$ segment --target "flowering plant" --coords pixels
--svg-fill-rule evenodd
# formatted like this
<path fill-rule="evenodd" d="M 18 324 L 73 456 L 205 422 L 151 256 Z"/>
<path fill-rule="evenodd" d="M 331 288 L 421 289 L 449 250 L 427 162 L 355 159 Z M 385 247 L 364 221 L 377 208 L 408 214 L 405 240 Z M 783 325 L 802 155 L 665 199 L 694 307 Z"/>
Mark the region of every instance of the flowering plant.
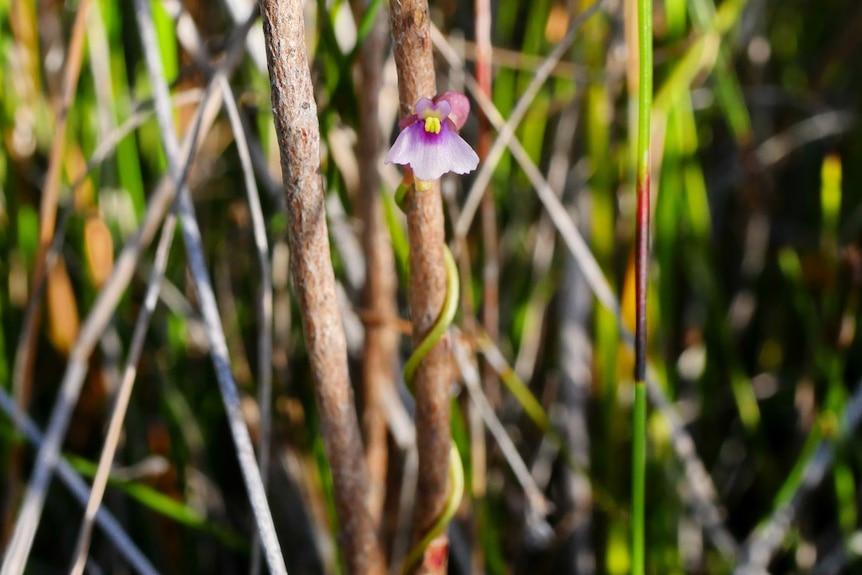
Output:
<path fill-rule="evenodd" d="M 426 98 L 420 99 L 415 106 L 415 113 L 398 123 L 402 130 L 386 156 L 385 163 L 392 163 L 407 166 L 412 170 L 415 180 L 416 189 L 421 191 L 430 189 L 432 181 L 437 180 L 448 171 L 463 175 L 477 168 L 479 158 L 467 142 L 463 140 L 457 132 L 464 124 L 469 113 L 469 103 L 465 95 L 455 92 L 447 92 L 433 101 Z"/>

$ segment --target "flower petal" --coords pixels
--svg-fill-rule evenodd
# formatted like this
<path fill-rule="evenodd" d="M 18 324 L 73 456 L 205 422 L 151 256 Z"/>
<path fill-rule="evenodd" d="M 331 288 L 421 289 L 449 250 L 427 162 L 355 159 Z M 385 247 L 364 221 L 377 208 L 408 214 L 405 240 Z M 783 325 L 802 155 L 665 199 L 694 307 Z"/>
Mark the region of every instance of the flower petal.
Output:
<path fill-rule="evenodd" d="M 418 120 L 418 116 L 415 114 L 406 117 L 400 120 L 398 123 L 399 128 L 403 130 L 405 128 Z"/>
<path fill-rule="evenodd" d="M 438 145 L 441 148 L 440 155 L 447 155 L 448 171 L 463 175 L 471 172 L 477 168 L 479 161 L 479 157 L 470 145 L 457 133 L 448 129 L 442 129 L 443 141 Z"/>
<path fill-rule="evenodd" d="M 416 103 L 415 108 L 415 112 L 418 117 L 424 119 L 429 112 L 434 110 L 435 106 L 432 100 L 427 98 L 422 98 Z"/>
<path fill-rule="evenodd" d="M 450 112 L 446 115 L 453 121 L 456 130 L 460 130 L 465 124 L 470 112 L 470 104 L 468 98 L 463 94 L 459 92 L 454 92 L 450 91 L 443 94 L 437 98 L 438 107 L 441 102 L 447 102 L 450 106 Z"/>
<path fill-rule="evenodd" d="M 417 121 L 406 127 L 401 131 L 384 159 L 384 163 L 393 163 L 401 165 L 410 165 L 412 161 L 416 156 L 419 148 L 422 144 L 422 137 L 425 132 L 423 127 L 424 121 Z"/>
<path fill-rule="evenodd" d="M 449 102 L 443 101 L 439 101 L 434 103 L 434 111 L 437 116 L 442 120 L 448 118 L 451 112 L 451 106 Z"/>
<path fill-rule="evenodd" d="M 417 180 L 430 181 L 436 180 L 449 171 L 461 174 L 465 174 L 477 168 L 479 158 L 470 146 L 451 128 L 451 121 L 447 120 L 441 123 L 440 133 L 425 132 L 425 121 L 420 119 L 402 130 L 385 157 L 385 163 L 393 163 L 410 166 Z"/>
<path fill-rule="evenodd" d="M 422 180 L 437 180 L 444 174 L 451 171 L 459 174 L 465 174 L 475 169 L 478 164 L 479 158 L 469 145 L 456 133 L 449 129 L 448 124 L 444 124 L 439 134 L 432 138 L 430 134 L 423 134 L 422 141 L 416 148 L 416 154 L 411 159 L 410 164 L 416 178 Z"/>

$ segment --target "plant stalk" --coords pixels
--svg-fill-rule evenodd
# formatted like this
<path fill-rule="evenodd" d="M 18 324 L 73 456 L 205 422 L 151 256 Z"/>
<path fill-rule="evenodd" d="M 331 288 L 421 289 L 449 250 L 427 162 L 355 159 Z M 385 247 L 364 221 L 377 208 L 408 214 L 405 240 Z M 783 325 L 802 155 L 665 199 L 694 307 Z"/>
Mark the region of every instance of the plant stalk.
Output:
<path fill-rule="evenodd" d="M 445 508 L 448 498 L 451 439 L 450 428 L 450 387 L 451 377 L 449 350 L 446 345 L 438 342 L 424 357 L 415 374 L 417 448 L 419 463 L 413 541 L 419 542 L 433 526 Z M 439 182 L 435 182 L 431 190 L 420 192 L 412 189 L 406 195 L 403 208 L 407 217 L 410 273 L 409 300 L 413 327 L 412 337 L 415 348 L 427 337 L 440 314 L 447 292 L 447 273 L 444 259 L 445 231 Z M 413 114 L 415 103 L 422 98 L 433 98 L 437 92 L 430 31 L 431 23 L 427 0 L 402 0 L 390 3 L 390 12 L 394 57 L 398 74 L 398 83 L 401 117 Z M 432 545 L 443 557 L 436 567 L 439 572 L 446 572 L 445 534 L 436 540 L 442 545 Z"/>
<path fill-rule="evenodd" d="M 367 507 L 368 495 L 367 474 L 355 405 L 348 372 L 346 341 L 337 295 L 327 227 L 323 184 L 320 172 L 320 129 L 305 43 L 302 0 L 261 0 L 260 5 L 272 94 L 272 104 L 281 157 L 286 209 L 289 221 L 288 238 L 291 251 L 291 270 L 299 304 L 321 422 L 323 439 L 332 474 L 335 504 L 339 522 L 339 543 L 349 574 L 382 574 L 386 570 L 374 523 Z"/>
<path fill-rule="evenodd" d="M 361 420 L 369 478 L 369 510 L 376 525 L 380 526 L 385 498 L 386 478 L 388 462 L 387 425 L 381 399 L 388 389 L 394 389 L 395 377 L 393 369 L 398 350 L 399 335 L 393 327 L 392 320 L 397 317 L 397 282 L 393 252 L 385 219 L 378 166 L 384 139 L 379 126 L 379 97 L 387 45 L 387 28 L 385 14 L 381 9 L 374 18 L 373 23 L 359 50 L 359 66 L 362 82 L 358 95 L 360 115 L 359 141 L 357 149 L 361 203 L 358 210 L 363 223 L 361 239 L 365 259 L 366 281 L 363 293 L 363 307 L 374 319 L 365 326 L 364 356 L 362 370 L 362 405 Z M 354 0 L 353 5 L 358 22 L 371 7 L 369 0 Z"/>
<path fill-rule="evenodd" d="M 646 458 L 646 383 L 647 305 L 650 225 L 650 116 L 652 105 L 652 70 L 653 66 L 652 43 L 652 0 L 638 0 L 638 42 L 639 64 L 638 104 L 637 184 L 636 259 L 636 294 L 635 359 L 635 396 L 633 420 L 632 489 L 632 575 L 643 575 L 645 568 L 645 484 Z"/>

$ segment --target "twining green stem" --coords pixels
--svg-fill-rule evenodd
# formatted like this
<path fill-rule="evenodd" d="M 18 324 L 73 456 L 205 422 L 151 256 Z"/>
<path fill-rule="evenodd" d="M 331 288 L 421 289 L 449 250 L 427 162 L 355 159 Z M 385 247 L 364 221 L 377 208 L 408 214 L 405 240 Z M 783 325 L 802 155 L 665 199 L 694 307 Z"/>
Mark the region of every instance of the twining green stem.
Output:
<path fill-rule="evenodd" d="M 459 452 L 453 442 L 450 449 L 449 474 L 449 490 L 446 504 L 441 514 L 429 530 L 415 546 L 411 549 L 406 558 L 403 566 L 402 573 L 409 573 L 419 562 L 430 543 L 440 535 L 454 516 L 460 504 L 464 489 L 464 474 Z"/>
<path fill-rule="evenodd" d="M 410 386 L 420 363 L 431 349 L 441 338 L 451 324 L 457 310 L 460 286 L 457 266 L 449 249 L 444 246 L 444 258 L 447 275 L 447 291 L 441 312 L 428 334 L 419 344 L 408 359 L 404 368 L 404 374 L 405 382 Z"/>
<path fill-rule="evenodd" d="M 444 245 L 444 258 L 446 273 L 446 294 L 441 311 L 428 334 L 415 349 L 405 364 L 404 377 L 407 387 L 412 392 L 415 373 L 422 361 L 428 353 L 439 341 L 453 322 L 457 309 L 460 287 L 457 265 L 448 247 Z M 462 498 L 464 487 L 464 471 L 459 453 L 453 442 L 450 449 L 449 460 L 449 486 L 447 498 L 443 511 L 417 544 L 408 552 L 401 573 L 409 573 L 420 562 L 428 545 L 443 532 L 455 514 Z M 395 194 L 396 203 L 401 206 L 404 198 L 410 188 L 402 183 Z M 413 193 L 425 193 L 419 191 Z"/>
<path fill-rule="evenodd" d="M 638 106 L 637 188 L 636 256 L 636 294 L 635 359 L 635 396 L 633 420 L 632 487 L 632 575 L 643 575 L 645 568 L 645 530 L 644 526 L 645 508 L 646 426 L 646 415 L 647 411 L 645 382 L 646 368 L 646 308 L 648 285 L 650 202 L 650 117 L 652 105 L 652 71 L 653 67 L 652 46 L 652 0 L 638 0 L 638 41 L 639 63 Z"/>

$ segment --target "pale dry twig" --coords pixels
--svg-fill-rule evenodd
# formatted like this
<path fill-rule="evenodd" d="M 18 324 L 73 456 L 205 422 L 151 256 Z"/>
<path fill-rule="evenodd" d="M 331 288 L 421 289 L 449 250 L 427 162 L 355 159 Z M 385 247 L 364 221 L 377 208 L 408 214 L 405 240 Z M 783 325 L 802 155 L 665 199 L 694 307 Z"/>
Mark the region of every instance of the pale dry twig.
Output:
<path fill-rule="evenodd" d="M 349 573 L 383 574 L 385 568 L 374 525 L 367 507 L 367 476 L 358 424 L 348 372 L 345 334 L 338 305 L 335 279 L 330 257 L 323 185 L 320 173 L 320 137 L 316 106 L 306 52 L 302 4 L 300 0 L 263 0 L 260 5 L 269 68 L 273 111 L 279 145 L 287 213 L 292 275 L 298 299 L 320 417 L 323 438 L 333 477 L 335 503 L 339 518 L 340 540 Z"/>

